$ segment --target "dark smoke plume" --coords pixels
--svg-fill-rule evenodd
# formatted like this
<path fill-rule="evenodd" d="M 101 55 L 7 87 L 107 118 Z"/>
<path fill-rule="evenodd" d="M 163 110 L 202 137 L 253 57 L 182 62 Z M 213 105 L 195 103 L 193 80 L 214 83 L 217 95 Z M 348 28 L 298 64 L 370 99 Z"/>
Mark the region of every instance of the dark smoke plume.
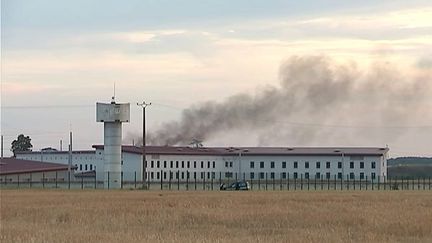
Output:
<path fill-rule="evenodd" d="M 399 71 L 395 65 L 384 63 L 377 63 L 367 71 L 360 70 L 354 62 L 347 64 L 338 64 L 329 58 L 320 56 L 312 56 L 300 57 L 295 56 L 290 58 L 280 66 L 280 87 L 266 87 L 255 94 L 239 94 L 228 98 L 222 102 L 216 102 L 210 101 L 196 105 L 184 110 L 180 121 L 174 121 L 163 124 L 161 128 L 155 132 L 151 132 L 148 137 L 148 144 L 157 145 L 187 145 L 194 139 L 206 141 L 222 134 L 240 130 L 258 135 L 258 145 L 293 144 L 307 144 L 319 137 L 321 142 L 328 142 L 334 139 L 344 140 L 364 136 L 365 130 L 379 136 L 383 129 L 374 129 L 374 126 L 391 126 L 395 124 L 399 126 L 415 123 L 421 118 L 425 121 L 432 121 L 430 114 L 420 114 L 430 100 L 432 88 L 432 74 L 431 69 L 414 68 L 409 72 Z M 396 136 L 404 129 L 395 129 L 390 136 Z M 334 132 L 336 128 L 342 128 L 346 128 L 345 133 Z M 352 128 L 345 124 L 354 124 Z"/>

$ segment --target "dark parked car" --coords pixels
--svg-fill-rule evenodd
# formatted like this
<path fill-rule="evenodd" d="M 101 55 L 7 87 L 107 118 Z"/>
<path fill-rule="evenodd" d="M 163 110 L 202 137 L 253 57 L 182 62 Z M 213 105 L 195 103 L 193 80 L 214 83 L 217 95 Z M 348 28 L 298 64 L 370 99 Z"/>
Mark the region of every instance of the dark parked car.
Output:
<path fill-rule="evenodd" d="M 220 186 L 220 190 L 250 190 L 250 187 L 248 182 L 244 181 L 238 181 L 233 183 L 228 186 L 224 183 Z"/>

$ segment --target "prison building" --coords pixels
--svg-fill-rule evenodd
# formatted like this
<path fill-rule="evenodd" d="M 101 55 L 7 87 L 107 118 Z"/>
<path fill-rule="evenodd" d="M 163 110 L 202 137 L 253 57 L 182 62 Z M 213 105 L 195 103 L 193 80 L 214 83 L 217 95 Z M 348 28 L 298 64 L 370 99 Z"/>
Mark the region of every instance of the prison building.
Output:
<path fill-rule="evenodd" d="M 387 176 L 387 168 L 388 148 L 372 147 L 199 147 L 161 146 L 146 146 L 146 173 L 148 180 L 155 182 L 170 180 L 189 181 L 195 180 L 199 181 L 215 179 L 243 179 L 248 180 L 271 179 L 321 179 L 377 180 Z M 73 152 L 72 164 L 76 166 L 78 172 L 94 171 L 97 180 L 103 180 L 103 167 L 104 149 L 103 145 L 93 145 L 94 150 Z M 121 166 L 123 180 L 142 180 L 143 168 L 141 147 L 122 145 Z M 55 151 L 45 151 L 44 153 L 34 152 L 18 153 L 16 158 L 68 164 L 67 152 Z"/>

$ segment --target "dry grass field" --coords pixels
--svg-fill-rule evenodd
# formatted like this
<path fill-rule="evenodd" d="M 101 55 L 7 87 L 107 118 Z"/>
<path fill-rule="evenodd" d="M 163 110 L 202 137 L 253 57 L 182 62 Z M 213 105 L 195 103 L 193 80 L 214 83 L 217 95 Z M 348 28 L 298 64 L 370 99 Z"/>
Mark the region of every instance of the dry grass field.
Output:
<path fill-rule="evenodd" d="M 431 191 L 337 192 L 226 192 L 108 191 L 97 190 L 79 191 L 31 190 L 1 190 L 1 242 L 432 242 L 432 195 Z"/>

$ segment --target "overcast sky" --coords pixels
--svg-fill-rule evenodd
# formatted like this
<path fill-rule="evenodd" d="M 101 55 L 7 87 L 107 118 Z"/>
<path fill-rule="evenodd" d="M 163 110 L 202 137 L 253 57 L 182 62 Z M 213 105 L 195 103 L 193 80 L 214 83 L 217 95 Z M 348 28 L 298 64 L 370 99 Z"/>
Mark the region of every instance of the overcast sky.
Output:
<path fill-rule="evenodd" d="M 91 0 L 60 1 L 56 0 L 1 0 L 1 132 L 5 137 L 5 153 L 9 154 L 10 143 L 20 132 L 31 136 L 35 151 L 46 146 L 57 147 L 61 138 L 66 143 L 69 129 L 74 131 L 74 149 L 90 149 L 91 145 L 103 143 L 103 125 L 95 122 L 95 102 L 109 102 L 115 81 L 117 102 L 131 102 L 131 122 L 123 126 L 125 139 L 141 132 L 141 111 L 135 104 L 144 100 L 153 104 L 148 111 L 148 130 L 161 129 L 163 122 L 179 119 L 184 108 L 207 101 L 220 101 L 239 93 L 253 93 L 267 86 L 280 86 L 280 65 L 292 56 L 323 55 L 337 62 L 353 62 L 364 70 L 378 62 L 394 63 L 406 72 L 412 72 L 411 67 L 420 68 L 426 77 L 432 77 L 432 4 L 428 1 L 315 1 L 254 1 L 250 0 L 230 1 L 153 1 L 131 0 L 127 1 Z M 432 156 L 432 98 L 419 104 L 423 116 L 401 124 L 396 120 L 389 124 L 366 124 L 382 127 L 384 133 L 392 133 L 395 126 L 406 127 L 403 135 L 397 137 L 385 136 L 374 138 L 351 139 L 347 144 L 342 140 L 289 141 L 285 146 L 384 146 L 389 144 L 392 156 L 405 155 L 419 155 Z M 208 141 L 207 145 L 258 145 L 252 140 L 242 139 L 240 132 L 235 138 L 229 137 Z M 365 126 L 350 120 L 350 129 Z M 346 124 L 334 124 L 332 128 L 342 125 L 341 130 L 346 129 Z M 294 129 L 286 125 L 283 129 Z M 328 124 L 322 124 L 324 130 Z"/>

